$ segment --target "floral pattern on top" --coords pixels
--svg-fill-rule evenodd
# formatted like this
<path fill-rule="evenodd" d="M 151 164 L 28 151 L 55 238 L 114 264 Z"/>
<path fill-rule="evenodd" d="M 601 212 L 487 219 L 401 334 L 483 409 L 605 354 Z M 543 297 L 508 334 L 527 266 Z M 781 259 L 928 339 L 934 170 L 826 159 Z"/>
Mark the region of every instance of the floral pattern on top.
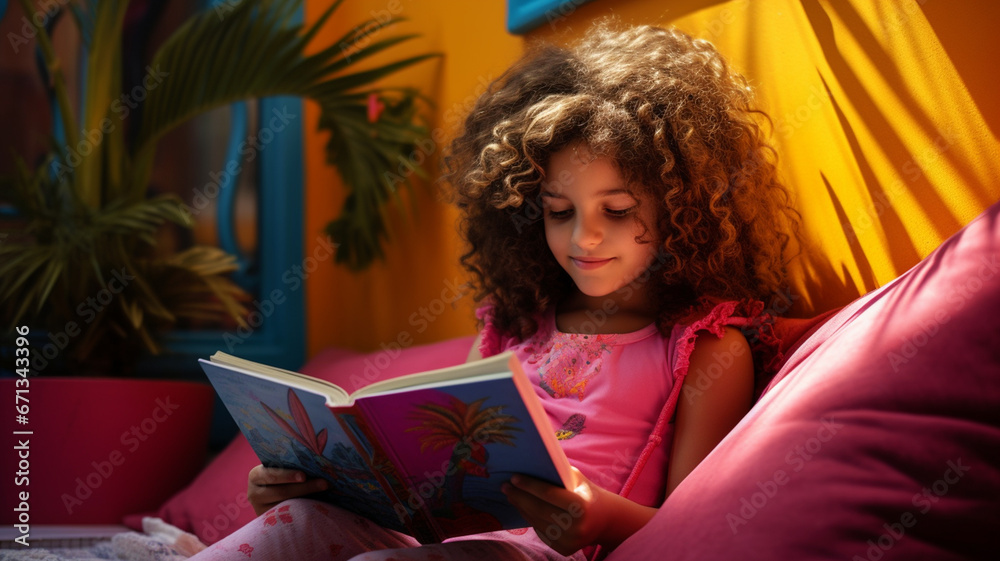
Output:
<path fill-rule="evenodd" d="M 540 379 L 539 386 L 553 398 L 564 398 L 574 396 L 581 401 L 585 398 L 588 383 L 600 373 L 603 360 L 611 354 L 612 348 L 604 342 L 605 337 L 599 334 L 593 335 L 564 334 L 546 340 L 536 334 L 529 348 L 532 358 L 528 361 L 536 364 Z"/>

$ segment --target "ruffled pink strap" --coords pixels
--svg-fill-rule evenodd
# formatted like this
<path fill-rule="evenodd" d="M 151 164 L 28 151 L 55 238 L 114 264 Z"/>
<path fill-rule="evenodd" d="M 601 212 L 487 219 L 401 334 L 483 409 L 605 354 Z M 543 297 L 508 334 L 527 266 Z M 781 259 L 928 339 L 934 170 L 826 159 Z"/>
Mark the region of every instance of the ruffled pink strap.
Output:
<path fill-rule="evenodd" d="M 483 323 L 480 333 L 481 338 L 480 340 L 479 351 L 482 357 L 485 358 L 496 355 L 505 350 L 503 338 L 493 323 L 493 304 L 485 303 L 475 310 L 476 317 Z"/>
<path fill-rule="evenodd" d="M 729 301 L 717 304 L 707 313 L 686 326 L 677 326 L 674 330 L 683 329 L 675 344 L 675 362 L 672 373 L 673 383 L 671 392 L 659 415 L 647 442 L 622 489 L 620 495 L 626 498 L 634 486 L 644 466 L 657 447 L 661 445 L 675 411 L 684 380 L 688 372 L 691 358 L 699 331 L 707 331 L 720 338 L 724 336 L 726 327 L 739 327 L 744 334 L 755 357 L 755 399 L 781 363 L 780 343 L 773 329 L 773 318 L 764 312 L 764 304 L 758 301 L 748 302 Z"/>

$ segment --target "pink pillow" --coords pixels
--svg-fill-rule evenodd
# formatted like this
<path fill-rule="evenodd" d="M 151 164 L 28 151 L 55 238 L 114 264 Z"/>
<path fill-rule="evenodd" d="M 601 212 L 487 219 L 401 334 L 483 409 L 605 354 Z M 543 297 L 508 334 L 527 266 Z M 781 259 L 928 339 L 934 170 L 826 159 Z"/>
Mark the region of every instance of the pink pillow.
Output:
<path fill-rule="evenodd" d="M 609 561 L 630 559 L 711 560 L 749 559 L 938 560 L 996 559 L 1000 551 L 1000 423 L 1000 209 L 997 203 L 897 280 L 853 302 L 823 324 L 792 353 L 757 405 L 671 495 L 651 522 L 612 553 Z"/>
<path fill-rule="evenodd" d="M 260 462 L 243 436 L 239 434 L 198 476 L 189 486 L 169 499 L 158 511 L 157 516 L 180 528 L 194 533 L 203 541 L 210 544 L 216 542 L 256 517 L 246 497 L 247 472 Z M 362 385 L 381 379 L 458 364 L 465 361 L 473 341 L 474 337 L 463 337 L 437 343 L 406 348 L 384 346 L 382 350 L 369 354 L 361 354 L 342 349 L 323 350 L 301 369 L 303 373 L 334 382 L 351 391 Z"/>

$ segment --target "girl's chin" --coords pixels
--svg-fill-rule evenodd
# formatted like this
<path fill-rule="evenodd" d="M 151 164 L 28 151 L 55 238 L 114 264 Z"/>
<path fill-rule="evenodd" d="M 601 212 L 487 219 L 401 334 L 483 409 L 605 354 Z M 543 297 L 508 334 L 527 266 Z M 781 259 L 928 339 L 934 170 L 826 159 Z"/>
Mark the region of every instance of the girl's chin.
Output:
<path fill-rule="evenodd" d="M 578 284 L 577 288 L 582 295 L 589 298 L 615 298 L 620 295 L 616 293 L 623 287 L 614 286 L 610 287 L 606 286 L 588 286 L 580 287 Z"/>

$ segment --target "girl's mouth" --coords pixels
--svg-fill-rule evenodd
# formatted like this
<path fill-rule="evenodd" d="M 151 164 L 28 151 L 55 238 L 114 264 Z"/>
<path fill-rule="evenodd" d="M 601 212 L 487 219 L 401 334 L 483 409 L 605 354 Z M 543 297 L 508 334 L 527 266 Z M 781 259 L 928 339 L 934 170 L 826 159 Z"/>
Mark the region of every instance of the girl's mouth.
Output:
<path fill-rule="evenodd" d="M 572 257 L 570 258 L 574 265 L 581 269 L 588 270 L 599 268 L 611 262 L 615 258 L 576 257 Z"/>

